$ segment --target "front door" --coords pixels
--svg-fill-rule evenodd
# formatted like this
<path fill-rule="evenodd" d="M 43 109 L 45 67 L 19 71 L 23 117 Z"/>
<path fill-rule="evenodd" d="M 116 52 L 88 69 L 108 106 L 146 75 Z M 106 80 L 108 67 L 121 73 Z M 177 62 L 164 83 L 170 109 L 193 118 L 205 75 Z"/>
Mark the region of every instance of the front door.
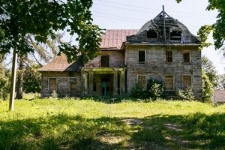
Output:
<path fill-rule="evenodd" d="M 102 96 L 108 96 L 109 95 L 110 83 L 110 79 L 106 77 L 102 78 L 101 79 L 101 84 L 102 92 Z"/>

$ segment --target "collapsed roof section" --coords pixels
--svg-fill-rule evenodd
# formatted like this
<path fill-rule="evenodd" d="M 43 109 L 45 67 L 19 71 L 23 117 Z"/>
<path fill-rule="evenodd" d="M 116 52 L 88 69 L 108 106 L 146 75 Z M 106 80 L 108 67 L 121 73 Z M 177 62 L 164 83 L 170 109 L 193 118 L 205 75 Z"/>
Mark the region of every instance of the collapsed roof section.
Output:
<path fill-rule="evenodd" d="M 166 13 L 167 12 L 162 11 L 153 19 L 144 24 L 140 30 L 138 31 L 136 35 L 128 36 L 127 37 L 127 43 L 147 43 L 158 44 L 156 43 L 163 44 L 200 44 L 200 39 L 198 39 L 195 35 L 191 34 L 187 27 L 176 19 L 173 18 Z"/>

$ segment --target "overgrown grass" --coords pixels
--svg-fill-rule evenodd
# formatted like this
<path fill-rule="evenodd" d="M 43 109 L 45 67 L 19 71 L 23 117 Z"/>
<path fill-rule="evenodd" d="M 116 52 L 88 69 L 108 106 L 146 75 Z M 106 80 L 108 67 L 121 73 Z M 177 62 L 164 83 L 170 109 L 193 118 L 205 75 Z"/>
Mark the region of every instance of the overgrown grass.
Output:
<path fill-rule="evenodd" d="M 124 100 L 120 103 L 112 103 L 112 104 L 91 100 L 71 99 L 49 99 L 15 100 L 15 109 L 12 113 L 8 111 L 8 101 L 0 101 L 0 149 L 15 150 L 13 149 L 32 150 L 84 149 L 137 149 L 223 149 L 225 141 L 225 105 L 215 106 L 198 102 L 184 101 L 172 101 L 158 100 L 153 102 L 129 101 Z"/>

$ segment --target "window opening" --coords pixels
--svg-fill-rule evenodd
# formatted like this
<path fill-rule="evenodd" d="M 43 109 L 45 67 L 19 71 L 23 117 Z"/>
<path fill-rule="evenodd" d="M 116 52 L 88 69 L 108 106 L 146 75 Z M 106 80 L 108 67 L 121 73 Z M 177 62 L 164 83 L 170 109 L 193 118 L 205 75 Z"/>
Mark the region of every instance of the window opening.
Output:
<path fill-rule="evenodd" d="M 138 84 L 139 84 L 144 88 L 146 88 L 146 76 L 144 75 L 138 75 Z"/>
<path fill-rule="evenodd" d="M 109 55 L 103 55 L 105 56 L 101 56 L 101 67 L 109 67 Z"/>
<path fill-rule="evenodd" d="M 166 62 L 172 62 L 172 51 L 166 51 Z"/>
<path fill-rule="evenodd" d="M 185 75 L 184 77 L 183 75 L 183 87 L 186 88 L 189 86 L 190 88 L 191 84 L 191 76 L 189 76 Z"/>
<path fill-rule="evenodd" d="M 166 75 L 165 78 L 165 86 L 166 90 L 171 91 L 174 89 L 173 78 L 173 76 L 171 75 Z"/>
<path fill-rule="evenodd" d="M 184 52 L 183 55 L 183 61 L 186 62 L 190 62 L 190 52 Z"/>
<path fill-rule="evenodd" d="M 181 40 L 181 33 L 183 32 L 177 31 L 172 31 L 171 34 L 171 40 Z"/>
<path fill-rule="evenodd" d="M 144 59 L 146 59 L 145 52 L 146 51 L 140 50 L 139 53 L 139 63 L 145 63 L 146 60 Z"/>
<path fill-rule="evenodd" d="M 49 91 L 51 92 L 56 91 L 57 87 L 56 89 L 56 78 L 49 78 Z"/>
<path fill-rule="evenodd" d="M 157 38 L 157 34 L 154 30 L 151 30 L 147 31 L 147 38 Z"/>

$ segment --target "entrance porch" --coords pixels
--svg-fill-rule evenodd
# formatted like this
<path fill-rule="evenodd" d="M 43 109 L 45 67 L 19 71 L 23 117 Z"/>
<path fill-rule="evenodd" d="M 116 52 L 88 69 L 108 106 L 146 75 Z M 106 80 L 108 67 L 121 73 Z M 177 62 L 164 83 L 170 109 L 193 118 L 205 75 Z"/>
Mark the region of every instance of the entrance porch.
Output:
<path fill-rule="evenodd" d="M 87 96 L 113 96 L 124 95 L 125 93 L 125 68 L 110 68 L 106 67 L 104 68 L 83 68 L 81 69 L 82 77 L 82 95 Z"/>

